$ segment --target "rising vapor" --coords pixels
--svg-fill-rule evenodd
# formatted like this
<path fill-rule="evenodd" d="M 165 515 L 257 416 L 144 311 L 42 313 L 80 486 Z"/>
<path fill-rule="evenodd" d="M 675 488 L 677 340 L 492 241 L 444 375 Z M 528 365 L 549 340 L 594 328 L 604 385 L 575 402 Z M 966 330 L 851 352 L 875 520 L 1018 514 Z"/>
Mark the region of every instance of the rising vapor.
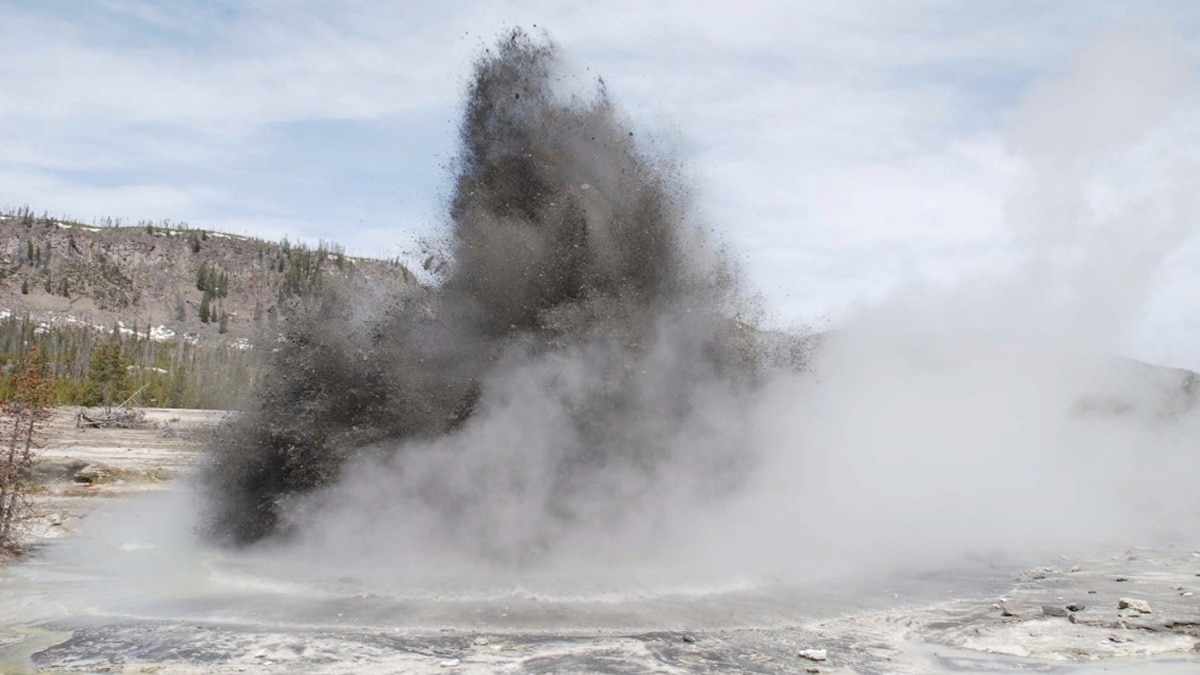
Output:
<path fill-rule="evenodd" d="M 401 289 L 384 297 L 343 289 L 290 327 L 252 408 L 224 431 L 206 476 L 212 534 L 240 545 L 280 534 L 349 503 L 387 515 L 386 529 L 426 546 L 442 546 L 499 561 L 537 558 L 566 540 L 615 532 L 636 520 L 649 536 L 665 491 L 711 500 L 735 485 L 755 460 L 727 422 L 762 378 L 764 363 L 755 332 L 739 320 L 750 306 L 739 292 L 736 271 L 690 219 L 685 191 L 670 164 L 642 151 L 601 84 L 589 98 L 563 94 L 564 69 L 554 46 L 515 30 L 478 59 L 467 99 L 449 218 L 448 266 L 433 290 Z"/>
<path fill-rule="evenodd" d="M 647 154 L 624 124 L 601 83 L 591 96 L 574 96 L 555 47 L 516 31 L 478 59 L 465 108 L 443 275 L 432 289 L 342 289 L 291 325 L 252 408 L 225 429 L 205 476 L 210 534 L 223 541 L 297 546 L 325 568 L 414 578 L 433 569 L 460 584 L 468 571 L 578 569 L 649 559 L 676 571 L 804 577 L 907 564 L 928 568 L 969 552 L 990 557 L 1085 548 L 1103 542 L 1194 534 L 1200 466 L 1197 376 L 1115 359 L 1162 261 L 1196 234 L 1195 166 L 1162 168 L 1192 107 L 1174 93 L 1186 76 L 1163 43 L 1130 35 L 1101 36 L 1064 75 L 1034 85 L 1013 117 L 1009 152 L 1026 169 L 1011 198 L 1008 225 L 1020 260 L 1011 269 L 977 275 L 951 288 L 907 287 L 810 344 L 755 330 L 745 319 L 755 305 L 739 287 L 738 271 L 690 217 L 687 194 L 672 164 Z M 1057 131 L 1063 119 L 1081 121 L 1066 137 Z M 1106 113 L 1129 96 L 1144 103 Z M 1127 180 L 1129 166 L 1145 167 L 1138 182 Z"/>

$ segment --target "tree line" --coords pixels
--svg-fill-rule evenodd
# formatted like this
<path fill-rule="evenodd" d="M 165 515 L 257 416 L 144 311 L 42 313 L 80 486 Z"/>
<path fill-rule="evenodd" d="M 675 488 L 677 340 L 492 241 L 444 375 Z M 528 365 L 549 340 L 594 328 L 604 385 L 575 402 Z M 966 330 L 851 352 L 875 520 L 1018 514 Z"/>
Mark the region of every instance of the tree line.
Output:
<path fill-rule="evenodd" d="M 51 404 L 92 406 L 117 405 L 136 394 L 134 404 L 157 407 L 228 409 L 237 407 L 253 386 L 259 372 L 255 352 L 241 343 L 194 344 L 186 339 L 152 340 L 148 325 L 145 332 L 118 326 L 106 331 L 79 324 L 55 325 L 32 321 L 28 317 L 8 316 L 0 319 L 0 400 L 7 400 L 15 390 L 16 366 L 35 348 L 46 365 L 46 377 L 50 382 Z"/>

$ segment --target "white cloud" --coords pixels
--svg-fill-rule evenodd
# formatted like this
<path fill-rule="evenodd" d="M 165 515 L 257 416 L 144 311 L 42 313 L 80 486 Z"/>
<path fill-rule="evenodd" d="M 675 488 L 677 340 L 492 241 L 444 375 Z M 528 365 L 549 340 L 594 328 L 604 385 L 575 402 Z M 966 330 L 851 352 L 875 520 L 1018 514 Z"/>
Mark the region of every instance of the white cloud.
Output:
<path fill-rule="evenodd" d="M 700 215 L 728 238 L 780 322 L 820 316 L 880 294 L 914 276 L 942 283 L 1005 259 L 1004 199 L 1014 167 L 1001 135 L 1032 122 L 1007 119 L 1025 85 L 1042 74 L 1069 69 L 1071 56 L 1103 26 L 1170 21 L 1194 60 L 1200 11 L 1188 3 L 1061 2 L 975 3 L 947 2 L 682 2 L 573 5 L 538 0 L 514 3 L 286 2 L 239 4 L 114 0 L 66 14 L 35 3 L 9 4 L 0 13 L 7 30 L 0 48 L 0 203 L 25 204 L 88 219 L 93 215 L 185 219 L 199 225 L 241 227 L 258 234 L 341 240 L 358 252 L 389 254 L 437 224 L 446 162 L 454 151 L 452 130 L 473 57 L 508 26 L 547 28 L 586 80 L 601 74 L 640 135 L 657 138 L 692 172 Z M 410 124 L 417 113 L 425 125 L 394 142 L 395 169 L 373 168 L 371 176 L 390 189 L 355 195 L 353 203 L 320 203 L 316 183 L 337 184 L 363 170 L 355 160 L 291 138 L 288 123 L 340 120 L 387 130 Z M 1069 121 L 1050 121 L 1050 139 L 1061 144 L 1088 130 Z M 1099 65 L 1097 78 L 1077 86 L 1105 87 L 1108 70 L 1136 74 L 1137 63 Z M 1132 101 L 1119 101 L 1131 120 L 1146 112 Z M 419 184 L 406 176 L 441 175 Z M 1097 114 L 1096 124 L 1125 120 Z"/>
<path fill-rule="evenodd" d="M 87 223 L 106 217 L 124 218 L 129 204 L 136 204 L 151 213 L 174 213 L 191 211 L 200 203 L 222 199 L 219 191 L 206 186 L 153 183 L 106 186 L 87 185 L 61 180 L 53 175 L 24 171 L 10 171 L 0 168 L 0 183 L 5 186 L 5 194 L 19 195 L 30 194 L 43 197 L 37 202 L 0 199 L 0 204 L 6 207 L 31 206 L 38 212 L 47 211 L 50 215 L 71 218 Z M 44 207 L 49 204 L 54 204 L 53 210 Z"/>

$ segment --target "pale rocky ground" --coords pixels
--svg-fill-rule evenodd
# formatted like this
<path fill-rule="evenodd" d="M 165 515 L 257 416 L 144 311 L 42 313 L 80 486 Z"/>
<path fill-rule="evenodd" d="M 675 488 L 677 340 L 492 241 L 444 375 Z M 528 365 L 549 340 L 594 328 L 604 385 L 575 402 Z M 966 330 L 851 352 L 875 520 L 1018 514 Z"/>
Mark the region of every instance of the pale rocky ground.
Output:
<path fill-rule="evenodd" d="M 550 601 L 528 603 L 541 617 L 562 618 L 562 629 L 543 629 L 466 613 L 435 628 L 397 627 L 365 612 L 372 599 L 337 598 L 337 612 L 305 614 L 306 607 L 326 607 L 297 595 L 292 619 L 163 618 L 100 610 L 74 615 L 28 605 L 43 601 L 27 579 L 53 583 L 54 575 L 22 576 L 22 569 L 39 565 L 39 552 L 0 571 L 0 672 L 79 673 L 391 673 L 414 672 L 465 673 L 712 673 L 1141 672 L 1200 673 L 1200 549 L 1192 542 L 1175 546 L 1124 548 L 1049 561 L 1048 566 L 1021 571 L 997 567 L 989 576 L 941 574 L 920 579 L 920 591 L 880 600 L 876 591 L 859 592 L 856 602 L 839 601 L 832 589 L 785 590 L 691 598 L 686 601 L 663 601 L 626 628 L 580 618 L 589 608 Z M 225 414 L 204 411 L 146 410 L 150 429 L 78 429 L 74 409 L 57 410 L 42 457 L 47 489 L 37 498 L 41 514 L 32 534 L 47 538 L 68 537 L 95 506 L 149 491 L 164 490 L 199 460 L 204 434 Z M 40 620 L 16 619 L 13 608 L 54 617 Z M 644 618 L 665 607 L 661 627 L 649 628 Z M 606 606 L 597 612 L 620 616 L 621 607 Z"/>
<path fill-rule="evenodd" d="M 38 453 L 38 470 L 44 488 L 36 495 L 35 516 L 28 527 L 34 540 L 56 538 L 76 531 L 81 517 L 87 513 L 89 499 L 97 497 L 107 497 L 141 491 L 167 488 L 169 481 L 195 465 L 201 453 L 204 435 L 229 414 L 224 411 L 151 408 L 138 409 L 144 416 L 144 426 L 140 428 L 89 428 L 78 424 L 79 412 L 96 416 L 100 410 L 74 407 L 58 407 L 44 429 L 43 446 Z"/>

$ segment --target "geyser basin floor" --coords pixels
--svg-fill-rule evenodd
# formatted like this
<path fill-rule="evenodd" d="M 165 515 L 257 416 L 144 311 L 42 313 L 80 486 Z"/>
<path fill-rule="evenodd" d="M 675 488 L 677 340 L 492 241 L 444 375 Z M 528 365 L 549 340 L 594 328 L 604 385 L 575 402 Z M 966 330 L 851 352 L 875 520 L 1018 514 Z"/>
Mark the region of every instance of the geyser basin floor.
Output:
<path fill-rule="evenodd" d="M 79 535 L 50 543 L 35 557 L 0 572 L 0 671 L 137 672 L 162 667 L 168 672 L 736 672 L 884 672 L 1073 670 L 1089 659 L 1117 657 L 1105 665 L 1149 666 L 1148 656 L 1179 652 L 1168 661 L 1152 661 L 1154 669 L 1197 668 L 1198 658 L 1186 655 L 1200 621 L 1200 602 L 1185 594 L 1200 587 L 1200 556 L 1189 549 L 1121 550 L 1119 555 L 1055 561 L 1055 568 L 1027 571 L 966 560 L 958 569 L 835 583 L 775 584 L 737 580 L 722 584 L 688 585 L 648 571 L 630 579 L 631 592 L 618 593 L 616 577 L 594 580 L 579 575 L 576 594 L 548 590 L 566 579 L 465 579 L 457 591 L 452 584 L 383 591 L 351 578 L 303 579 L 291 567 L 271 568 L 268 558 L 198 548 L 176 528 L 189 503 L 184 490 L 103 501 L 86 521 Z M 1116 609 L 1119 597 L 1146 599 L 1154 610 L 1148 615 Z M 1043 606 L 1062 607 L 1072 603 L 1087 605 L 1074 619 L 1044 615 Z M 826 649 L 828 661 L 816 662 L 797 656 L 804 649 Z M 1000 602 L 1015 616 L 1005 617 L 993 605 Z"/>

